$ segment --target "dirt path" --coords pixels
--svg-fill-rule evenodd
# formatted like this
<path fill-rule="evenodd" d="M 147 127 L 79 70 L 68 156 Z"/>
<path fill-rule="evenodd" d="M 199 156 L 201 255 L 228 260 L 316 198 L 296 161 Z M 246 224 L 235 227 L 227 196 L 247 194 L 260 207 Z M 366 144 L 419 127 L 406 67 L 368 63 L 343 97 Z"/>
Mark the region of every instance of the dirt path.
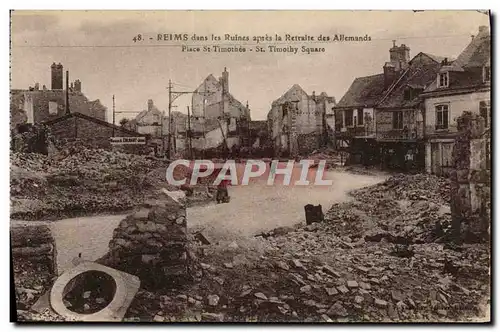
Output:
<path fill-rule="evenodd" d="M 384 180 L 384 176 L 370 176 L 334 171 L 326 172 L 326 178 L 333 180 L 333 186 L 309 186 L 295 187 L 279 185 L 269 186 L 265 183 L 258 183 L 247 186 L 232 187 L 229 189 L 231 197 L 230 203 L 224 204 L 195 207 L 188 209 L 188 227 L 195 229 L 203 229 L 203 232 L 214 240 L 229 240 L 239 237 L 251 236 L 259 232 L 282 226 L 291 226 L 304 220 L 304 205 L 311 203 L 315 205 L 321 204 L 325 213 L 333 203 L 348 200 L 347 191 L 375 184 Z"/>

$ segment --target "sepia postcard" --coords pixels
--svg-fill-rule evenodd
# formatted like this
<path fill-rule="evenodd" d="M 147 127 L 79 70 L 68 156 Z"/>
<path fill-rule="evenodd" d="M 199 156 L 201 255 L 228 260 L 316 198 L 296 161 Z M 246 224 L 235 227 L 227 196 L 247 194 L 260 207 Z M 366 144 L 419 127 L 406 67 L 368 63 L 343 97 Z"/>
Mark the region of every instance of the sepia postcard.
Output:
<path fill-rule="evenodd" d="M 11 10 L 10 27 L 10 230 L 12 322 L 286 323 L 426 323 L 491 322 L 491 101 L 491 14 L 488 10 L 432 11 L 204 11 L 131 11 Z"/>

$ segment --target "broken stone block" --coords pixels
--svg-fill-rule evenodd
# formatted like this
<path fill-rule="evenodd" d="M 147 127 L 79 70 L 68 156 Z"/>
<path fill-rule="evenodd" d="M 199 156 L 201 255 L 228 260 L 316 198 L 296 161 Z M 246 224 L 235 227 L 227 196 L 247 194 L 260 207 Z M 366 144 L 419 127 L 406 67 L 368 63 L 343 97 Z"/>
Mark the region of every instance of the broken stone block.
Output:
<path fill-rule="evenodd" d="M 284 270 L 289 270 L 289 267 L 287 263 L 286 265 L 286 263 L 282 261 L 277 261 L 279 262 L 276 262 L 277 267 L 278 267 Z"/>
<path fill-rule="evenodd" d="M 165 317 L 159 315 L 155 315 L 153 319 L 154 322 L 164 322 L 165 318 Z"/>
<path fill-rule="evenodd" d="M 302 293 L 306 293 L 311 291 L 312 287 L 309 285 L 308 285 L 301 287 L 300 290 Z"/>
<path fill-rule="evenodd" d="M 258 292 L 254 294 L 255 297 L 262 300 L 266 300 L 268 299 L 266 295 L 260 292 Z"/>
<path fill-rule="evenodd" d="M 365 299 L 361 296 L 355 296 L 354 301 L 359 304 L 363 302 L 364 300 Z"/>
<path fill-rule="evenodd" d="M 378 307 L 383 308 L 387 307 L 388 303 L 387 301 L 381 299 L 375 298 L 374 304 Z"/>
<path fill-rule="evenodd" d="M 328 322 L 333 322 L 333 321 L 328 315 L 324 314 L 322 314 L 321 317 L 323 320 L 323 321 Z"/>
<path fill-rule="evenodd" d="M 328 309 L 327 314 L 327 315 L 332 316 L 340 317 L 344 317 L 348 316 L 348 312 L 345 308 L 341 303 L 337 301 Z"/>
<path fill-rule="evenodd" d="M 201 319 L 202 321 L 219 322 L 223 322 L 224 320 L 224 316 L 223 314 L 219 314 L 213 313 L 205 312 L 201 314 Z"/>
<path fill-rule="evenodd" d="M 352 288 L 356 288 L 358 287 L 358 283 L 357 282 L 353 280 L 349 280 L 348 282 L 347 280 L 347 287 Z"/>
<path fill-rule="evenodd" d="M 220 299 L 218 295 L 207 295 L 208 305 L 213 306 L 217 306 L 219 302 L 219 298 Z"/>
<path fill-rule="evenodd" d="M 327 265 L 324 265 L 323 268 L 324 271 L 329 274 L 338 278 L 340 278 L 340 274 L 337 272 L 331 267 Z"/>
<path fill-rule="evenodd" d="M 329 296 L 333 296 L 338 294 L 338 292 L 336 288 L 326 288 L 326 291 Z"/>
<path fill-rule="evenodd" d="M 363 289 L 367 290 L 371 289 L 371 285 L 369 283 L 363 282 L 359 282 L 359 286 Z"/>
<path fill-rule="evenodd" d="M 343 294 L 345 294 L 349 292 L 348 288 L 346 286 L 342 285 L 340 286 L 338 286 L 337 289 Z"/>

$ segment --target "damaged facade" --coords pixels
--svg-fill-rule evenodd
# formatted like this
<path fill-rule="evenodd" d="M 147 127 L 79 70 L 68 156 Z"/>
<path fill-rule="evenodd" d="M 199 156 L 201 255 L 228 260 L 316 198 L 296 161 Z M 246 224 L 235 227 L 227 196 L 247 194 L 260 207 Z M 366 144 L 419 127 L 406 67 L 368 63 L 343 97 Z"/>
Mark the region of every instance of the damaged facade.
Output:
<path fill-rule="evenodd" d="M 98 100 L 89 100 L 82 92 L 82 82 L 77 79 L 69 85 L 68 97 L 69 101 L 69 107 L 66 107 L 66 89 L 63 88 L 63 65 L 53 63 L 51 67 L 51 90 L 44 85 L 40 89 L 40 84 L 36 83 L 34 86 L 27 89 L 11 89 L 11 104 L 10 108 L 11 118 L 11 129 L 14 129 L 17 125 L 26 123 L 33 124 L 45 122 L 56 118 L 65 115 L 67 111 L 81 113 L 106 122 L 107 108 Z"/>
<path fill-rule="evenodd" d="M 274 151 L 275 155 L 296 155 L 309 153 L 322 146 L 326 145 L 328 133 L 332 131 L 328 130 L 327 113 L 327 109 L 331 109 L 335 105 L 335 101 L 334 97 L 330 97 L 324 92 L 317 96 L 315 94 L 309 95 L 296 83 L 284 95 L 272 102 L 272 107 L 268 114 L 268 121 L 270 133 L 270 137 L 273 142 Z"/>
<path fill-rule="evenodd" d="M 217 79 L 211 74 L 205 78 L 205 79 L 193 93 L 192 98 L 192 115 L 190 124 L 192 137 L 191 141 L 192 149 L 201 150 L 217 148 L 223 145 L 229 149 L 248 145 L 248 131 L 250 119 L 250 112 L 248 105 L 244 105 L 233 96 L 229 90 L 229 73 L 225 67 L 221 77 Z M 187 127 L 187 118 L 184 125 Z"/>

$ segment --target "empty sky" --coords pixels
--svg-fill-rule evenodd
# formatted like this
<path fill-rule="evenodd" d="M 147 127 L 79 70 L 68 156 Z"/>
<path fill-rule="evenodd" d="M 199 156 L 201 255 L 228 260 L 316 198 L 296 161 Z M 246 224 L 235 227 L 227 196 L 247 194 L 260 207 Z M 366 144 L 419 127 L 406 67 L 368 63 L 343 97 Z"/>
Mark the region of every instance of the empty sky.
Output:
<path fill-rule="evenodd" d="M 422 52 L 455 58 L 467 44 L 480 25 L 489 26 L 489 16 L 475 11 L 273 11 L 62 11 L 14 11 L 11 20 L 11 88 L 25 88 L 37 82 L 50 88 L 50 64 L 60 61 L 70 73 L 70 81 L 79 78 L 82 82 L 82 90 L 91 99 L 99 99 L 111 112 L 112 94 L 116 94 L 116 110 L 140 110 L 146 109 L 147 99 L 153 99 L 160 110 L 167 109 L 168 102 L 167 87 L 169 79 L 180 85 L 175 89 L 194 90 L 209 73 L 218 78 L 225 66 L 229 72 L 230 92 L 241 102 L 249 102 L 253 119 L 265 119 L 273 100 L 277 99 L 294 84 L 300 84 L 308 93 L 324 91 L 339 100 L 346 91 L 355 77 L 381 73 L 384 62 L 388 61 L 392 39 L 410 46 L 410 57 Z M 159 33 L 183 33 L 205 35 L 226 33 L 251 36 L 268 34 L 329 35 L 337 34 L 371 36 L 372 42 L 353 42 L 320 44 L 327 49 L 325 53 L 309 55 L 296 55 L 273 53 L 182 53 L 180 46 L 166 47 L 168 43 L 146 42 L 139 47 L 131 39 L 138 33 L 154 37 Z M 186 106 L 190 104 L 190 96 L 178 98 L 176 110 L 186 112 Z M 303 43 L 293 43 L 300 48 Z"/>

